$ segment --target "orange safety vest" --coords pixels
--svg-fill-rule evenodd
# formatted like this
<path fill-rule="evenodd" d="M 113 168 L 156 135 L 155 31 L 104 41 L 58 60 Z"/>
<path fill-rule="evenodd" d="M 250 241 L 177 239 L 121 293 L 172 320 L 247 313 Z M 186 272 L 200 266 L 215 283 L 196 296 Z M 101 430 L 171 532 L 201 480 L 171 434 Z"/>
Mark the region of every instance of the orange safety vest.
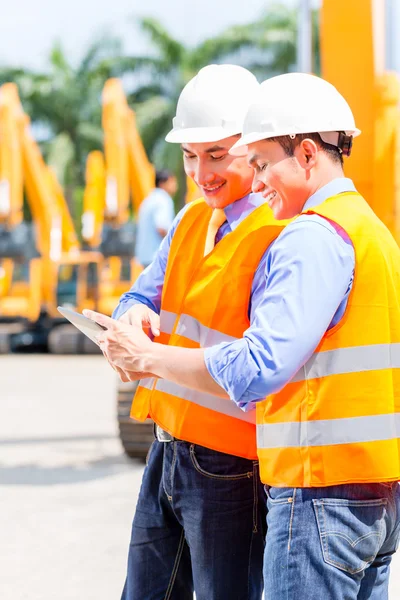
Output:
<path fill-rule="evenodd" d="M 326 332 L 314 354 L 289 383 L 279 392 L 268 397 L 257 405 L 257 440 L 261 480 L 270 485 L 280 487 L 319 487 L 341 484 L 395 481 L 400 477 L 400 251 L 390 233 L 361 196 L 357 193 L 343 193 L 329 199 L 306 213 L 321 215 L 342 227 L 350 237 L 355 249 L 355 276 L 347 307 L 344 316 L 336 326 Z"/>
<path fill-rule="evenodd" d="M 156 341 L 174 346 L 193 348 L 207 347 L 241 338 L 250 324 L 248 314 L 253 277 L 264 252 L 283 229 L 284 223 L 275 221 L 271 211 L 266 203 L 258 207 L 216 245 L 210 254 L 203 258 L 207 230 L 212 210 L 201 199 L 192 203 L 182 218 L 173 237 L 169 254 L 162 296 L 160 317 L 162 333 Z M 231 400 L 193 390 L 167 380 L 150 378 L 141 381 L 133 401 L 131 415 L 134 419 L 143 420 L 149 416 L 162 428 L 178 438 L 222 452 L 251 459 L 257 459 L 255 416 L 255 411 L 244 412 Z"/>

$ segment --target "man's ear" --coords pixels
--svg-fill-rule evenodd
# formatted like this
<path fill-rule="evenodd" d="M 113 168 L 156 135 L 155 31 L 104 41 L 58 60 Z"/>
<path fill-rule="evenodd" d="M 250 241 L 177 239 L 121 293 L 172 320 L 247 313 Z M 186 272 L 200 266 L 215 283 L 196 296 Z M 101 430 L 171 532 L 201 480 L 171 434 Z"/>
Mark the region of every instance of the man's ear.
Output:
<path fill-rule="evenodd" d="M 306 170 L 309 170 L 314 167 L 316 163 L 316 159 L 318 151 L 318 147 L 314 141 L 308 138 L 302 140 L 295 150 L 295 156 L 299 162 L 300 166 Z"/>

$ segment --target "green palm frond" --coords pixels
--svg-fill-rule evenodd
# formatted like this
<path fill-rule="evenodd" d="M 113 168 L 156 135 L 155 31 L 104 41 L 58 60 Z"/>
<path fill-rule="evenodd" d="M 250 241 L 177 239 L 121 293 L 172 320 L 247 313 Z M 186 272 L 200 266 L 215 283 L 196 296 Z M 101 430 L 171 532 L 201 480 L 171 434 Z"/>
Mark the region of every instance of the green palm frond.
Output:
<path fill-rule="evenodd" d="M 164 60 L 171 64 L 177 65 L 183 60 L 186 49 L 182 44 L 170 36 L 166 29 L 162 26 L 160 22 L 155 19 L 146 17 L 139 20 L 139 24 L 143 32 L 145 32 L 150 38 Z"/>
<path fill-rule="evenodd" d="M 162 96 L 163 92 L 162 86 L 156 83 L 152 83 L 152 84 L 140 86 L 135 90 L 128 94 L 127 95 L 127 100 L 129 104 L 134 106 L 141 103 L 146 101 L 155 96 Z"/>
<path fill-rule="evenodd" d="M 73 70 L 68 61 L 65 55 L 62 47 L 60 43 L 56 42 L 50 52 L 49 61 L 53 71 L 56 76 L 65 78 L 72 79 L 73 75 Z"/>
<path fill-rule="evenodd" d="M 196 71 L 208 64 L 215 62 L 221 62 L 221 59 L 238 51 L 246 47 L 248 48 L 254 46 L 254 40 L 252 36 L 252 26 L 236 26 L 228 29 L 217 37 L 208 39 L 196 47 L 194 51 L 191 53 L 190 66 Z"/>
<path fill-rule="evenodd" d="M 78 134 L 82 141 L 84 143 L 93 150 L 98 150 L 102 149 L 103 145 L 104 137 L 103 131 L 100 124 L 95 124 L 91 122 L 87 121 L 83 121 L 78 124 L 77 129 Z"/>
<path fill-rule="evenodd" d="M 160 138 L 164 139 L 165 136 L 170 127 L 174 113 L 175 107 L 169 100 L 161 96 L 155 96 L 140 104 L 137 108 L 136 113 L 137 123 L 145 148 L 151 157 L 154 148 Z"/>
<path fill-rule="evenodd" d="M 106 35 L 102 35 L 89 46 L 81 61 L 76 74 L 77 79 L 88 76 L 88 75 L 97 73 L 98 66 L 103 58 L 111 56 L 115 57 L 121 54 L 121 49 L 122 47 L 121 40 L 115 37 Z"/>
<path fill-rule="evenodd" d="M 143 56 L 120 56 L 118 57 L 114 57 L 101 61 L 97 68 L 99 70 L 103 70 L 103 72 L 108 74 L 109 77 L 120 77 L 132 72 L 145 71 L 149 73 L 163 73 L 166 68 L 166 62 L 163 60 L 158 58 Z"/>
<path fill-rule="evenodd" d="M 61 133 L 53 138 L 51 141 L 46 144 L 46 160 L 48 164 L 55 172 L 58 180 L 63 187 L 67 183 L 67 179 L 66 175 L 71 166 L 74 161 L 74 150 L 72 142 L 69 136 L 65 133 Z"/>

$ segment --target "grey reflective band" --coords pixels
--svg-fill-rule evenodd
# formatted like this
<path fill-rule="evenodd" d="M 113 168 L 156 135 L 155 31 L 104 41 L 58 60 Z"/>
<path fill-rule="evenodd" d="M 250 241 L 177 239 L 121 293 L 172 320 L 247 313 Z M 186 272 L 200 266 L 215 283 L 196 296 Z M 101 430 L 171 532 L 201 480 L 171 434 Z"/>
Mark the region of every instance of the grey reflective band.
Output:
<path fill-rule="evenodd" d="M 239 338 L 222 333 L 216 329 L 212 329 L 203 325 L 195 318 L 186 314 L 182 314 L 179 319 L 175 332 L 177 334 L 187 338 L 205 348 L 224 342 L 229 342 L 234 341 Z M 163 333 L 170 334 L 173 332 L 176 320 L 178 315 L 169 311 L 161 310 L 160 315 L 160 328 Z"/>
<path fill-rule="evenodd" d="M 137 387 L 142 387 L 152 391 L 155 380 L 154 376 L 149 378 L 147 378 L 141 379 L 139 382 L 139 386 Z"/>
<path fill-rule="evenodd" d="M 343 348 L 315 353 L 297 373 L 290 382 L 296 382 L 333 375 L 366 371 L 400 368 L 400 343 L 392 344 L 381 344 Z"/>
<path fill-rule="evenodd" d="M 237 338 L 220 332 L 220 331 L 202 325 L 197 319 L 186 314 L 181 314 L 178 325 L 175 332 L 177 334 L 185 337 L 197 343 L 204 348 L 216 345 L 222 342 L 228 342 L 235 341 Z"/>
<path fill-rule="evenodd" d="M 233 401 L 187 388 L 166 380 L 159 379 L 154 389 L 177 397 L 214 411 L 244 421 L 255 424 L 255 410 L 246 413 L 241 410 Z"/>
<path fill-rule="evenodd" d="M 154 389 L 188 401 L 225 415 L 236 418 L 243 421 L 255 424 L 256 418 L 256 410 L 245 413 L 231 400 L 193 390 L 166 380 L 159 379 Z M 139 386 L 149 390 L 153 390 L 155 378 L 151 377 L 140 380 Z"/>
<path fill-rule="evenodd" d="M 324 446 L 381 441 L 400 438 L 400 413 L 378 415 L 313 421 L 264 424 L 257 425 L 257 446 L 264 449 Z"/>
<path fill-rule="evenodd" d="M 168 311 L 162 310 L 160 312 L 160 328 L 161 332 L 168 334 L 171 334 L 173 330 L 177 316 L 176 314 Z"/>

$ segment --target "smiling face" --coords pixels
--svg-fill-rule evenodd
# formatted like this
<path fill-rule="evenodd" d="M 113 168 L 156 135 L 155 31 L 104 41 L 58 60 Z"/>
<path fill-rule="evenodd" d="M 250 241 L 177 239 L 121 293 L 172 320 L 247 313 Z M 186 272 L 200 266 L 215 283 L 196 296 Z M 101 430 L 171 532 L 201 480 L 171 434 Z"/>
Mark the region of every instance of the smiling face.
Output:
<path fill-rule="evenodd" d="M 229 150 L 237 140 L 239 136 L 232 136 L 216 142 L 204 143 L 185 143 L 181 145 L 184 157 L 184 166 L 186 174 L 193 179 L 201 190 L 208 205 L 212 208 L 223 208 L 241 198 L 251 191 L 253 176 L 252 168 L 248 165 L 246 157 L 234 157 L 229 154 Z"/>
<path fill-rule="evenodd" d="M 263 140 L 249 145 L 248 152 L 248 162 L 254 169 L 253 192 L 260 192 L 271 208 L 276 219 L 288 219 L 298 215 L 301 211 L 310 194 L 310 186 L 309 177 L 311 164 L 304 149 L 304 142 L 296 149 L 293 156 L 288 156 L 282 146 L 276 141 Z M 316 144 L 312 150 L 315 154 Z"/>

